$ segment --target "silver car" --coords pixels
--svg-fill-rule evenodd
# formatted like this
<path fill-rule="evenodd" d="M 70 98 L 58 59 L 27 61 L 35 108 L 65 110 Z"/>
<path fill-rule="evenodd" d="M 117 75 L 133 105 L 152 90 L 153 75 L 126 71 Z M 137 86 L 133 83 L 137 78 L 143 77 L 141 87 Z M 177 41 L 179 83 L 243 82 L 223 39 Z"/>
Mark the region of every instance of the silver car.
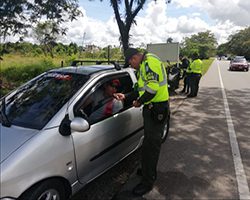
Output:
<path fill-rule="evenodd" d="M 100 95 L 107 84 L 117 83 L 109 87 L 114 87 L 117 92 L 129 93 L 133 91 L 133 86 L 136 81 L 136 77 L 133 70 L 129 68 L 118 70 L 109 65 L 96 65 L 90 66 L 66 67 L 49 71 L 33 79 L 21 87 L 2 98 L 1 103 L 1 158 L 0 175 L 1 184 L 0 199 L 23 199 L 27 200 L 36 199 L 67 199 L 88 183 L 134 151 L 140 146 L 143 139 L 143 123 L 141 109 L 132 107 L 132 100 L 120 103 L 114 110 L 113 100 L 111 96 Z M 97 110 L 99 114 L 93 113 Z"/>

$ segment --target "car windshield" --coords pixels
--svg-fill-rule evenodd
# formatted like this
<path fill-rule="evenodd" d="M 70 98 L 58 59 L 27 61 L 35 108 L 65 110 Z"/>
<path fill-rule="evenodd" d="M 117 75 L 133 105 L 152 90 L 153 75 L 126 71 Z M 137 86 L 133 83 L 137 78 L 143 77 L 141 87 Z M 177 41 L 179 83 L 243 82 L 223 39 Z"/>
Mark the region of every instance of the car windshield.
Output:
<path fill-rule="evenodd" d="M 246 61 L 246 59 L 244 58 L 236 58 L 232 61 L 235 63 L 245 63 Z"/>
<path fill-rule="evenodd" d="M 2 101 L 2 108 L 4 108 L 4 113 L 6 117 L 11 124 L 23 127 L 35 129 L 42 129 L 68 100 L 84 85 L 88 79 L 87 75 L 69 73 L 57 72 L 48 72 L 43 75 L 26 84 L 7 96 Z"/>

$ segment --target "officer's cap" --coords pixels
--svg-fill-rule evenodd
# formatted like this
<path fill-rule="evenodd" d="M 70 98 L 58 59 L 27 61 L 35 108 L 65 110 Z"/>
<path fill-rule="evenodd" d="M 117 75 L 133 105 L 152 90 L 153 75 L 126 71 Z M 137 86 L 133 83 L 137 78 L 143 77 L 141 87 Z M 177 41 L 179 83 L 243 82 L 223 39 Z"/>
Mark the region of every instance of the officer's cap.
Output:
<path fill-rule="evenodd" d="M 138 53 L 140 52 L 136 49 L 134 48 L 129 48 L 125 51 L 124 55 L 125 57 L 125 61 L 127 64 L 132 57 L 133 56 L 137 54 Z"/>

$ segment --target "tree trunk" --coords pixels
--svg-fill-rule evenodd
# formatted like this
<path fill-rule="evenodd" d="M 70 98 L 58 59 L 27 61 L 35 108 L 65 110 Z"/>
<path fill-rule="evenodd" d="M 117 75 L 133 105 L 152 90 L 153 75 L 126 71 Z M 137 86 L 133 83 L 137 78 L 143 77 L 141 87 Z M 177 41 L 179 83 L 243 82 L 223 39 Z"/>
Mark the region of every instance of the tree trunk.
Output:
<path fill-rule="evenodd" d="M 121 35 L 120 39 L 121 43 L 122 43 L 124 52 L 129 48 L 129 33 L 131 26 L 134 21 L 134 19 L 138 13 L 142 8 L 146 1 L 146 0 L 135 1 L 133 0 L 124 0 L 125 8 L 126 11 L 125 15 L 126 17 L 124 21 L 122 20 L 121 15 L 119 11 L 119 6 L 117 5 L 121 3 L 121 1 L 115 0 L 110 0 L 112 6 L 114 11 L 115 16 L 118 26 Z M 133 4 L 136 3 L 136 6 L 133 10 Z"/>
<path fill-rule="evenodd" d="M 121 36 L 121 40 L 123 48 L 124 53 L 129 47 L 129 31 L 124 30 L 120 30 L 120 33 L 122 33 Z"/>

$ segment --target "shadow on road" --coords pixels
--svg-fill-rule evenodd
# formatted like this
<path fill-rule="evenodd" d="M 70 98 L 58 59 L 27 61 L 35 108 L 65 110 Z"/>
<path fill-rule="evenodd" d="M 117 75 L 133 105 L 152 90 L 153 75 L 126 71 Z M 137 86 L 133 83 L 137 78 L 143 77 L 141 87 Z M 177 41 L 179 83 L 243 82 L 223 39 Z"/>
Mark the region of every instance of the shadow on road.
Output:
<path fill-rule="evenodd" d="M 202 88 L 197 98 L 183 98 L 183 96 L 174 96 L 173 108 L 176 112 L 172 112 L 171 124 L 169 136 L 167 140 L 162 146 L 161 153 L 158 165 L 158 177 L 153 190 L 142 198 L 134 197 L 131 193 L 132 188 L 141 180 L 133 173 L 127 183 L 114 199 L 116 200 L 135 199 L 133 200 L 146 199 L 150 200 L 153 199 L 161 200 L 176 199 L 239 199 L 238 194 L 233 161 L 229 137 L 221 88 L 211 88 Z M 237 138 L 239 142 L 243 161 L 247 164 L 244 166 L 249 178 L 249 158 L 250 152 L 249 147 L 250 135 L 246 134 L 250 129 L 250 123 L 246 124 L 249 120 L 249 111 L 246 106 L 250 104 L 249 100 L 250 90 L 242 90 L 226 91 L 234 125 L 236 130 Z"/>
<path fill-rule="evenodd" d="M 159 172 L 158 175 L 159 179 L 158 182 L 161 183 L 166 183 L 157 185 L 157 189 L 162 196 L 166 197 L 166 199 L 170 199 L 172 197 L 184 198 L 188 195 L 192 200 L 195 196 L 196 191 L 205 190 L 209 185 L 209 183 L 205 180 L 199 177 L 187 177 L 183 172 L 177 171 L 169 171 L 165 173 Z"/>
<path fill-rule="evenodd" d="M 158 165 L 159 175 L 156 185 L 160 188 L 165 188 L 165 191 L 161 189 L 160 192 L 168 199 L 172 199 L 179 198 L 183 199 L 206 198 L 236 199 L 238 198 L 234 167 L 229 139 L 228 131 L 221 88 L 202 88 L 197 98 L 185 99 L 172 117 L 169 137 L 167 141 L 162 147 L 160 160 Z M 249 110 L 245 105 L 249 105 L 250 93 L 249 89 L 243 90 L 226 91 L 230 109 L 237 136 L 240 146 L 243 162 L 245 160 L 248 177 L 249 177 L 249 164 L 250 147 L 249 149 L 250 135 L 248 133 L 250 129 L 250 123 L 246 124 L 249 120 Z M 191 187 L 183 187 L 183 182 L 193 179 L 192 177 L 198 178 L 205 187 L 198 188 L 191 184 Z M 181 172 L 182 176 L 177 176 L 177 180 L 171 176 L 167 176 L 165 181 L 161 179 L 161 175 L 167 174 L 174 171 Z M 168 184 L 169 182 L 174 184 Z"/>

